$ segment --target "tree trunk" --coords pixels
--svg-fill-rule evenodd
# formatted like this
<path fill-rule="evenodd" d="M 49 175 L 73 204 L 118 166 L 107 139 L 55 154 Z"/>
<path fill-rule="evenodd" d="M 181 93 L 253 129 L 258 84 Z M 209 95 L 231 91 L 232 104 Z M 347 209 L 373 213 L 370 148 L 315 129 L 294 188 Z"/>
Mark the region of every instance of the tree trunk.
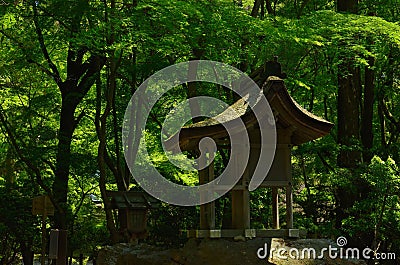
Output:
<path fill-rule="evenodd" d="M 262 2 L 262 0 L 255 0 L 254 3 L 251 13 L 252 18 L 253 17 L 257 17 L 258 13 L 259 10 Z"/>
<path fill-rule="evenodd" d="M 363 162 L 369 163 L 372 157 L 371 149 L 373 145 L 373 117 L 374 95 L 374 70 L 370 69 L 374 66 L 374 58 L 370 57 L 368 61 L 369 61 L 369 68 L 367 65 L 365 68 L 364 98 L 363 111 L 361 130 L 361 138 L 363 146 Z"/>
<path fill-rule="evenodd" d="M 252 18 L 253 17 L 257 17 L 261 6 L 261 18 L 263 18 L 265 14 L 264 8 L 267 10 L 268 14 L 273 15 L 275 15 L 275 12 L 272 6 L 271 0 L 255 0 L 253 6 L 251 13 Z"/>
<path fill-rule="evenodd" d="M 378 100 L 378 115 L 380 123 L 380 135 L 381 145 L 384 150 L 386 150 L 387 145 L 386 132 L 386 122 L 384 117 L 384 113 L 382 104 L 383 104 L 381 100 Z M 382 158 L 385 160 L 388 158 L 385 156 Z"/>
<path fill-rule="evenodd" d="M 188 99 L 192 98 L 189 104 L 191 114 L 193 124 L 202 120 L 200 106 L 196 98 L 198 94 L 197 91 L 197 86 L 196 82 L 188 82 L 186 87 L 187 91 L 187 99 Z M 198 63 L 193 63 L 189 65 L 188 74 L 189 78 L 191 79 L 195 79 L 197 71 Z M 192 60 L 200 60 L 200 56 L 196 53 L 198 52 L 193 52 L 194 56 Z"/>
<path fill-rule="evenodd" d="M 60 125 L 58 135 L 58 147 L 56 159 L 56 166 L 55 177 L 52 190 L 55 201 L 57 202 L 62 211 L 55 211 L 55 223 L 57 228 L 62 229 L 67 229 L 67 206 L 68 184 L 70 166 L 71 146 L 72 136 L 75 128 L 75 120 L 74 116 L 76 105 L 72 100 L 73 96 L 71 93 L 66 93 L 62 95 L 62 103 L 60 117 Z"/>
<path fill-rule="evenodd" d="M 340 150 L 337 159 L 338 166 L 349 168 L 356 168 L 361 159 L 361 155 L 357 148 L 360 138 L 359 124 L 360 106 L 361 82 L 360 71 L 354 65 L 353 59 L 347 55 L 343 55 L 342 52 L 339 57 L 340 63 L 338 67 L 338 87 L 337 110 L 337 129 L 338 127 L 337 141 L 340 146 Z M 336 207 L 335 211 L 336 217 L 336 227 L 341 227 L 343 219 L 347 218 L 348 214 L 347 209 L 353 206 L 357 198 L 357 192 L 352 189 L 350 185 L 338 185 L 335 191 Z M 357 13 L 357 0 L 337 0 L 337 10 L 340 12 L 346 12 Z M 353 185 L 358 188 L 357 179 L 352 179 Z M 340 44 L 345 48 L 345 43 Z"/>
<path fill-rule="evenodd" d="M 344 12 L 357 13 L 358 7 L 358 0 L 338 0 L 337 3 L 337 11 L 340 12 Z"/>
<path fill-rule="evenodd" d="M 23 262 L 24 265 L 33 265 L 34 261 L 34 253 L 32 249 L 32 245 L 30 244 L 33 242 L 26 243 L 28 242 L 21 242 L 20 247 L 21 247 L 21 251 Z"/>
<path fill-rule="evenodd" d="M 6 183 L 10 184 L 14 184 L 16 176 L 14 167 L 15 163 L 13 156 L 12 148 L 10 145 L 7 149 L 7 152 L 5 162 L 5 166 L 2 173 L 4 174 L 5 179 Z"/>
<path fill-rule="evenodd" d="M 57 204 L 56 208 L 60 210 L 55 211 L 55 220 L 56 228 L 63 229 L 68 229 L 68 211 L 67 207 L 68 185 L 70 167 L 71 149 L 72 136 L 79 121 L 84 116 L 84 112 L 80 113 L 75 119 L 75 112 L 78 105 L 86 95 L 94 83 L 105 62 L 105 58 L 99 56 L 93 55 L 84 63 L 78 60 L 73 60 L 74 51 L 70 50 L 68 53 L 67 68 L 67 76 L 66 81 L 57 83 L 61 92 L 62 98 L 58 136 L 58 146 L 56 158 L 55 177 L 52 188 L 55 203 Z M 81 52 L 79 57 L 83 57 L 85 52 Z"/>
<path fill-rule="evenodd" d="M 349 59 L 343 58 L 344 62 L 339 66 L 338 81 L 338 103 L 338 143 L 342 146 L 338 158 L 338 165 L 342 167 L 355 168 L 360 161 L 360 152 L 356 150 L 354 145 L 359 141 L 359 98 L 360 90 L 357 80 L 359 76 Z"/>
<path fill-rule="evenodd" d="M 110 104 L 107 104 L 103 114 L 101 114 L 101 100 L 102 96 L 100 79 L 97 80 L 96 87 L 96 113 L 95 122 L 97 134 L 99 140 L 98 153 L 98 157 L 97 155 L 100 176 L 99 179 L 99 186 L 102 198 L 104 202 L 104 208 L 106 216 L 106 220 L 107 228 L 110 233 L 111 240 L 114 244 L 120 241 L 120 237 L 116 228 L 111 208 L 110 203 L 107 198 L 106 191 L 106 164 L 105 160 L 106 154 L 106 123 L 107 117 L 110 112 Z"/>
<path fill-rule="evenodd" d="M 115 168 L 115 172 L 114 176 L 117 184 L 118 191 L 129 191 L 129 174 L 127 179 L 124 170 L 122 170 L 121 165 L 119 141 L 119 135 L 118 133 L 119 129 L 117 121 L 116 108 L 115 100 L 116 90 L 116 79 L 117 71 L 119 64 L 119 59 L 116 57 L 114 51 L 110 57 L 109 64 L 109 72 L 107 88 L 106 97 L 107 95 L 107 105 L 112 111 L 113 123 L 112 123 L 114 135 L 115 151 L 115 162 L 111 166 Z M 127 212 L 120 210 L 118 212 L 119 226 L 121 232 L 127 229 Z M 107 138 L 106 133 L 107 121 L 107 117 L 110 113 L 104 113 L 104 119 L 101 119 L 101 123 L 105 130 L 103 133 L 104 141 L 105 143 Z M 105 155 L 105 145 L 100 147 L 104 149 L 102 151 L 104 157 Z"/>
<path fill-rule="evenodd" d="M 311 0 L 304 0 L 298 8 L 296 6 L 297 14 L 297 18 L 300 18 L 301 17 L 304 10 L 307 5 L 310 1 Z"/>
<path fill-rule="evenodd" d="M 261 9 L 260 18 L 263 19 L 264 19 L 265 15 L 265 1 L 263 0 L 261 2 Z"/>
<path fill-rule="evenodd" d="M 276 15 L 274 13 L 273 7 L 272 9 L 272 5 L 270 0 L 265 0 L 265 3 L 268 14 L 272 15 Z"/>

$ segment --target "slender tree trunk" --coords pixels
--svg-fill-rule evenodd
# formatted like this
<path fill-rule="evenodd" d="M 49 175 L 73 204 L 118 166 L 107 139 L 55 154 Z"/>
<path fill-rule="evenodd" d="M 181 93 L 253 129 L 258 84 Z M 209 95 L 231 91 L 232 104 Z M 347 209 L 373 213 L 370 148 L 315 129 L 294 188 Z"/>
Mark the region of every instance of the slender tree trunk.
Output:
<path fill-rule="evenodd" d="M 270 0 L 265 0 L 265 3 L 268 14 L 272 15 L 276 15 L 274 13 L 273 7 L 272 9 L 272 5 Z"/>
<path fill-rule="evenodd" d="M 394 77 L 394 71 L 392 66 L 395 62 L 395 56 L 392 48 L 391 48 L 388 55 L 388 61 L 386 77 L 384 79 L 383 86 L 378 92 L 377 99 L 378 97 L 378 111 L 380 120 L 381 130 L 381 140 L 383 152 L 384 160 L 390 155 L 389 147 L 391 142 L 390 139 L 392 137 L 388 137 L 388 133 L 391 130 L 387 128 L 394 122 L 392 114 L 391 116 L 388 110 L 385 101 L 386 94 L 386 90 L 389 90 L 393 88 L 395 78 Z M 388 119 L 389 123 L 386 123 L 386 119 Z"/>
<path fill-rule="evenodd" d="M 5 160 L 5 165 L 3 173 L 4 174 L 6 183 L 10 184 L 14 184 L 15 182 L 15 176 L 16 176 L 14 167 L 15 163 L 13 157 L 12 147 L 10 145 L 7 149 L 6 159 Z"/>
<path fill-rule="evenodd" d="M 98 157 L 97 155 L 100 176 L 99 181 L 99 186 L 102 198 L 104 202 L 105 211 L 106 217 L 107 228 L 110 233 L 111 241 L 116 244 L 120 239 L 119 235 L 116 228 L 110 204 L 107 199 L 106 190 L 106 173 L 107 175 L 105 158 L 106 156 L 106 122 L 107 116 L 110 111 L 110 107 L 111 106 L 107 105 L 102 116 L 101 113 L 101 98 L 102 98 L 100 77 L 96 84 L 97 98 L 95 123 L 96 125 L 96 129 L 99 140 L 98 153 Z"/>
<path fill-rule="evenodd" d="M 272 6 L 271 0 L 255 0 L 253 6 L 251 13 L 252 18 L 253 17 L 257 17 L 261 6 L 261 17 L 262 19 L 265 15 L 265 9 L 267 10 L 268 14 L 273 15 L 275 15 L 275 12 Z"/>
<path fill-rule="evenodd" d="M 305 160 L 303 156 L 301 156 L 300 159 L 301 168 L 303 177 L 304 184 L 306 189 L 306 201 L 304 206 L 304 209 L 306 216 L 307 217 L 315 219 L 316 218 L 315 214 L 316 210 L 313 202 L 310 187 L 308 182 L 308 178 L 305 166 Z"/>
<path fill-rule="evenodd" d="M 299 8 L 298 7 L 297 16 L 299 18 L 301 17 L 304 10 L 307 5 L 310 1 L 311 0 L 306 0 L 302 1 L 302 2 Z"/>
<path fill-rule="evenodd" d="M 257 17 L 261 4 L 263 0 L 255 0 L 253 6 L 251 13 L 252 18 L 253 17 Z"/>
<path fill-rule="evenodd" d="M 370 57 L 368 61 L 369 61 L 369 67 L 365 67 L 364 97 L 363 112 L 361 130 L 361 138 L 363 146 L 363 158 L 364 162 L 369 163 L 372 157 L 371 149 L 373 145 L 373 118 L 374 96 L 374 70 L 370 68 L 374 67 L 374 58 Z"/>
<path fill-rule="evenodd" d="M 265 0 L 261 0 L 261 9 L 260 18 L 263 19 L 264 19 L 265 15 Z"/>
<path fill-rule="evenodd" d="M 192 121 L 194 123 L 201 121 L 202 119 L 200 116 L 201 111 L 200 106 L 197 100 L 198 99 L 192 99 L 189 105 L 191 113 Z M 188 99 L 197 97 L 198 93 L 197 92 L 197 86 L 196 82 L 188 82 L 187 85 L 187 97 Z M 195 79 L 197 71 L 197 63 L 193 63 L 189 65 L 188 74 L 190 79 Z M 201 52 L 195 51 L 193 53 L 194 56 L 192 60 L 199 60 Z"/>
<path fill-rule="evenodd" d="M 379 100 L 378 103 L 378 115 L 380 123 L 380 131 L 381 139 L 380 137 L 382 148 L 385 150 L 387 146 L 386 131 L 386 122 L 384 117 L 384 113 L 382 104 L 383 104 L 382 100 Z"/>

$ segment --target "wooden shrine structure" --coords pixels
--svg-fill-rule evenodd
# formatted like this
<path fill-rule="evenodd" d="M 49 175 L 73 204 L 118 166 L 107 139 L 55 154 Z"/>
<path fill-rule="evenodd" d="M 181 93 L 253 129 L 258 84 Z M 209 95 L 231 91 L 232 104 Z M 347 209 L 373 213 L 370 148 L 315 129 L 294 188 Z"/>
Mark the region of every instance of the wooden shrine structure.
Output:
<path fill-rule="evenodd" d="M 148 210 L 159 207 L 159 201 L 145 192 L 141 191 L 106 191 L 107 200 L 111 208 L 119 211 L 120 225 L 120 232 L 130 239 L 141 239 L 146 238 L 147 234 L 147 224 Z"/>
<path fill-rule="evenodd" d="M 190 237 L 232 237 L 237 236 L 256 237 L 299 237 L 299 229 L 293 229 L 293 205 L 291 159 L 291 148 L 324 136 L 328 134 L 334 124 L 312 114 L 300 106 L 288 93 L 283 80 L 276 76 L 265 77 L 261 91 L 268 100 L 274 116 L 277 134 L 277 144 L 274 159 L 269 172 L 260 187 L 272 189 L 272 229 L 256 230 L 251 228 L 251 218 L 250 199 L 248 185 L 257 163 L 260 152 L 260 134 L 257 120 L 254 115 L 241 99 L 231 106 L 239 114 L 231 119 L 242 119 L 246 127 L 250 142 L 250 157 L 244 174 L 231 191 L 232 217 L 230 229 L 216 229 L 215 220 L 215 203 L 213 202 L 200 206 L 200 229 L 188 232 Z M 222 124 L 214 122 L 199 122 L 182 128 L 179 134 L 179 146 L 182 151 L 196 151 L 200 140 L 205 137 L 213 138 L 218 148 L 230 148 L 229 137 Z M 278 189 L 283 187 L 286 192 L 286 229 L 280 229 Z M 204 184 L 214 179 L 214 166 L 213 162 L 206 168 L 199 171 L 199 183 Z M 176 146 L 172 146 L 167 139 L 164 146 L 170 150 L 176 150 Z"/>

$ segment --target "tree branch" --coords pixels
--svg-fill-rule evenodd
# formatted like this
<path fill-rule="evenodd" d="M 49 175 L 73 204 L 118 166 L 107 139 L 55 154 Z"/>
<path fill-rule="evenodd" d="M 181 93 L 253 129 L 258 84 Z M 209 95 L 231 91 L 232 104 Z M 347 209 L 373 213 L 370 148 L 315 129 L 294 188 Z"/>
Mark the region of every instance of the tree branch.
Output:
<path fill-rule="evenodd" d="M 42 159 L 43 162 L 48 165 L 54 174 L 55 174 L 56 170 L 55 166 L 53 164 L 50 160 L 44 159 Z"/>
<path fill-rule="evenodd" d="M 42 189 L 46 192 L 53 204 L 56 208 L 59 211 L 63 211 L 62 210 L 56 202 L 52 194 L 51 190 L 43 181 L 41 173 L 39 168 L 35 165 L 24 155 L 22 150 L 21 150 L 13 133 L 11 129 L 8 124 L 6 117 L 5 117 L 3 108 L 0 105 L 0 121 L 3 126 L 2 127 L 4 128 L 5 132 L 4 132 L 12 146 L 13 146 L 20 160 L 24 162 L 24 163 L 34 174 L 37 182 Z"/>
<path fill-rule="evenodd" d="M 394 116 L 392 115 L 388 109 L 384 99 L 382 99 L 382 103 L 381 105 L 383 112 L 384 113 L 386 118 L 394 125 L 395 125 L 396 129 L 400 132 L 400 122 L 396 120 Z"/>
<path fill-rule="evenodd" d="M 79 123 L 84 116 L 86 115 L 85 110 L 84 108 L 79 115 L 77 115 L 79 116 L 75 118 L 74 124 L 74 128 L 76 128 Z"/>
<path fill-rule="evenodd" d="M 44 67 L 44 66 L 37 62 L 32 60 L 33 59 L 28 58 L 27 61 L 28 63 L 32 63 L 36 65 L 36 67 L 37 65 L 39 69 L 46 74 L 51 77 L 54 78 L 54 76 L 52 72 L 48 69 Z"/>
<path fill-rule="evenodd" d="M 55 81 L 58 86 L 62 83 L 62 81 L 58 70 L 56 66 L 52 61 L 49 54 L 46 46 L 44 42 L 44 39 L 41 27 L 40 27 L 38 19 L 38 12 L 36 4 L 36 2 L 33 2 L 33 6 L 32 4 L 34 16 L 33 17 L 35 28 L 37 35 L 40 47 L 44 57 L 46 60 L 51 70 L 51 75 Z"/>
<path fill-rule="evenodd" d="M 105 58 L 100 56 L 93 55 L 88 59 L 87 63 L 85 62 L 82 66 L 88 67 L 87 68 L 81 79 L 81 82 L 78 84 L 77 89 L 80 94 L 85 95 L 92 85 L 95 83 L 96 79 L 95 75 L 99 72 L 105 63 L 106 59 Z"/>

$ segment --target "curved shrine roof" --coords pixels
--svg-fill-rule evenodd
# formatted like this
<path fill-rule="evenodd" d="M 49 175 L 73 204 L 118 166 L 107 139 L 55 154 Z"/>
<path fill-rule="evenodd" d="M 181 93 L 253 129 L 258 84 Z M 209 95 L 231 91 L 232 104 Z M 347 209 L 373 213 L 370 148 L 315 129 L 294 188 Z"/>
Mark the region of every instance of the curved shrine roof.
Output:
<path fill-rule="evenodd" d="M 298 145 L 327 135 L 330 131 L 334 124 L 319 117 L 309 112 L 300 106 L 289 94 L 283 80 L 274 76 L 270 76 L 264 84 L 260 91 L 260 95 L 255 95 L 259 98 L 264 94 L 268 101 L 273 112 L 276 123 L 276 127 L 282 129 L 287 129 L 292 131 L 291 144 Z M 257 121 L 246 100 L 248 98 L 241 98 L 229 107 L 235 111 L 233 116 L 231 111 L 225 111 L 214 117 L 183 127 L 180 132 L 172 136 L 163 143 L 167 150 L 177 150 L 173 143 L 178 143 L 174 139 L 179 136 L 179 143 L 181 150 L 191 150 L 196 149 L 200 140 L 205 137 L 210 137 L 214 139 L 219 139 L 229 137 L 223 123 L 233 122 L 237 119 L 242 119 L 247 129 L 250 130 Z M 256 100 L 256 106 L 260 100 Z"/>

